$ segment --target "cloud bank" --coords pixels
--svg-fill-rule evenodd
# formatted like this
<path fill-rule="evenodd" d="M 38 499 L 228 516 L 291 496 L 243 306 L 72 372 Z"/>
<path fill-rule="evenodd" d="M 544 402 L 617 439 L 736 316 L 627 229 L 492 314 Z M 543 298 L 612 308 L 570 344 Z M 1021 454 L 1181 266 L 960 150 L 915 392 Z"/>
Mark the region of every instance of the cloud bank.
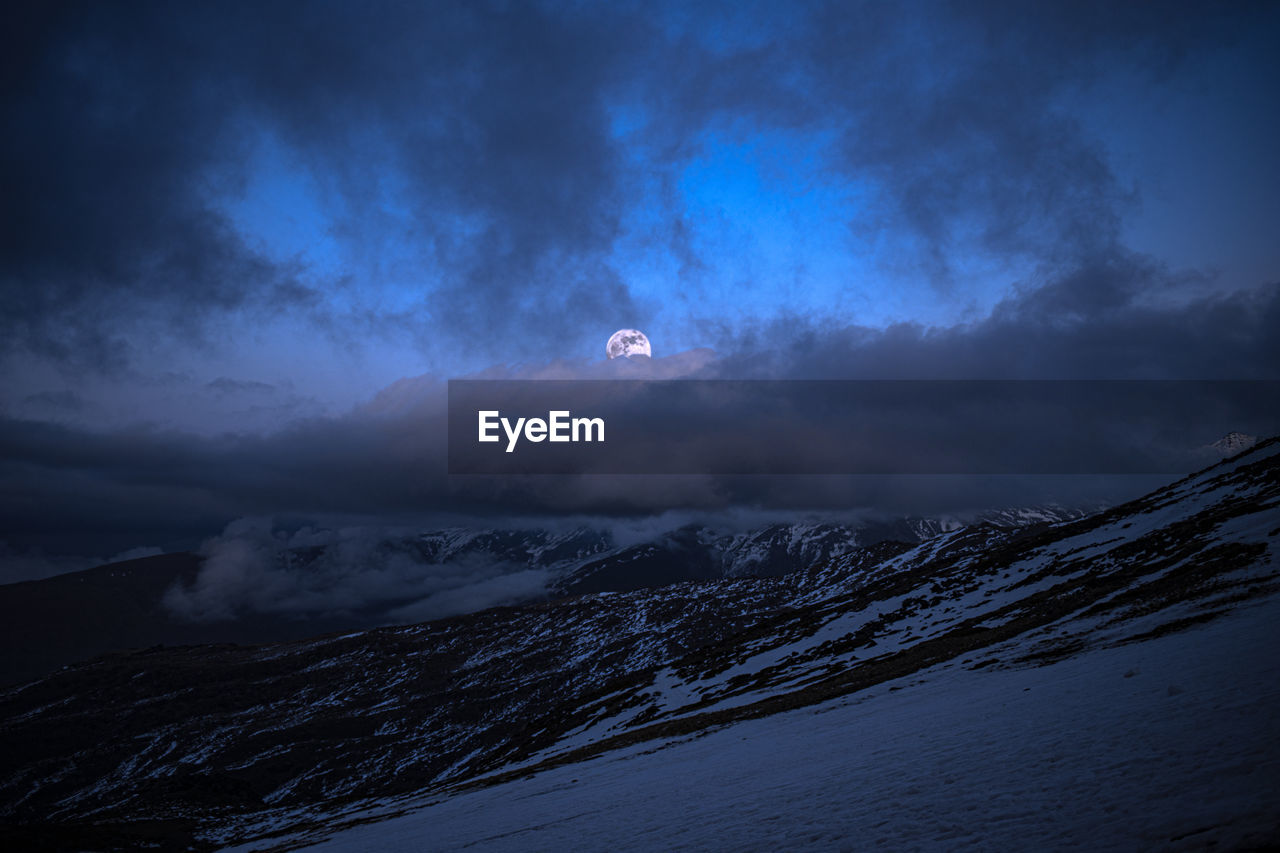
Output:
<path fill-rule="evenodd" d="M 1141 202 L 1079 110 L 1079 100 L 1126 84 L 1141 96 L 1199 58 L 1277 26 L 1269 5 L 1179 3 L 1158 12 L 1106 3 L 748 4 L 602 4 L 475 2 L 265 5 L 135 3 L 123 10 L 74 1 L 17 10 L 5 32 L 0 178 L 4 199 L 0 246 L 0 337 L 6 350 L 81 370 L 153 371 L 160 341 L 216 350 L 229 324 L 240 341 L 274 317 L 288 316 L 354 346 L 382 336 L 409 336 L 432 356 L 529 359 L 626 323 L 648 326 L 669 297 L 695 312 L 700 300 L 719 306 L 695 322 L 714 322 L 730 286 L 756 304 L 769 284 L 714 275 L 730 256 L 752 248 L 715 239 L 718 219 L 688 196 L 688 168 L 764 140 L 784 140 L 782 171 L 813 158 L 819 187 L 857 200 L 821 213 L 847 229 L 837 254 L 874 257 L 879 282 L 845 279 L 822 292 L 887 300 L 912 269 L 942 293 L 967 281 L 967 267 L 1084 270 L 1123 246 L 1122 222 Z M 661 294 L 636 290 L 656 270 L 673 272 Z M 787 195 L 816 189 L 783 174 Z M 813 257 L 768 276 L 802 275 Z M 743 219 L 756 211 L 731 207 L 717 216 Z M 298 236 L 280 223 L 300 220 Z"/>
<path fill-rule="evenodd" d="M 110 9 L 88 2 L 25 4 L 0 32 L 0 378 L 0 535 L 14 560 L 114 553 L 142 545 L 190 549 L 237 518 L 334 519 L 341 525 L 591 514 L 633 518 L 671 511 L 952 506 L 1008 499 L 1010 484 L 715 478 L 449 479 L 444 470 L 445 377 L 612 378 L 634 367 L 579 359 L 621 325 L 680 340 L 644 374 L 709 378 L 1030 379 L 1277 379 L 1280 312 L 1274 253 L 1273 137 L 1276 69 L 1275 4 L 1174 3 L 1155 11 L 1109 3 L 525 3 L 449 1 L 429 4 L 136 4 Z M 1216 241 L 1198 234 L 1238 236 L 1263 276 L 1218 273 L 1183 244 Z M 333 373 L 364 353 L 389 368 L 372 383 Z M 1172 186 L 1142 184 L 1149 165 L 1164 163 Z M 250 562 L 275 547 L 260 542 L 240 556 Z"/>
<path fill-rule="evenodd" d="M 965 503 L 964 489 L 822 478 L 600 477 L 569 478 L 447 477 L 445 454 L 445 383 L 436 377 L 400 380 L 346 416 L 306 420 L 272 434 L 203 436 L 144 429 L 99 433 L 46 423 L 0 420 L 0 473 L 23 488 L 0 493 L 5 527 L 0 537 L 16 548 L 108 553 L 137 545 L 203 538 L 232 519 L 249 515 L 380 519 L 471 518 L 572 514 L 641 515 L 673 509 L 875 507 L 880 500 L 912 512 L 912 498 L 934 510 Z M 1149 305 L 1127 285 L 1126 269 L 1106 268 L 1095 278 L 1076 274 L 1007 302 L 984 322 L 952 329 L 831 327 L 780 321 L 745 337 L 719 359 L 697 351 L 641 364 L 609 362 L 505 368 L 487 375 L 511 377 L 687 376 L 701 378 L 1147 378 L 1276 379 L 1280 356 L 1280 287 L 1167 306 Z M 980 500 L 1000 502 L 1000 485 L 990 481 L 975 487 Z M 1188 446 L 1205 444 L 1219 436 L 1187 436 Z"/>
<path fill-rule="evenodd" d="M 323 530 L 305 528 L 291 532 L 276 527 L 270 518 L 243 518 L 230 523 L 221 535 L 205 541 L 198 551 L 205 560 L 192 584 L 176 583 L 165 595 L 163 605 L 181 618 L 204 622 L 225 621 L 252 614 L 269 614 L 301 619 L 319 615 L 357 618 L 362 624 L 394 624 L 423 621 L 541 597 L 546 594 L 547 572 L 497 560 L 474 557 L 436 563 L 414 547 L 409 532 L 370 528 Z"/>

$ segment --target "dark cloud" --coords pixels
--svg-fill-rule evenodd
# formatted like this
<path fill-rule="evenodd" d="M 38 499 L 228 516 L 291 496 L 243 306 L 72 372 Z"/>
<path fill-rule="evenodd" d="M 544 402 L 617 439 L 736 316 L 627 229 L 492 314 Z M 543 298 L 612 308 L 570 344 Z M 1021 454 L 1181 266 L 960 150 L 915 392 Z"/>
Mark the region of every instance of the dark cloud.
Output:
<path fill-rule="evenodd" d="M 570 305 L 578 315 L 627 310 L 627 290 L 600 257 L 616 231 L 619 208 L 613 151 L 601 94 L 640 27 L 588 14 L 551 14 L 535 4 L 449 5 L 184 6 L 137 4 L 124 11 L 70 3 L 27 12 L 8 32 L 9 80 L 2 107 L 8 132 L 3 141 L 4 234 L 0 262 L 8 340 L 52 356 L 102 365 L 127 362 L 136 328 L 199 331 L 206 314 L 247 305 L 310 307 L 320 298 L 312 287 L 341 287 L 340 282 L 303 281 L 305 270 L 269 259 L 248 245 L 217 206 L 219 192 L 234 194 L 249 178 L 249 153 L 261 133 L 278 135 L 341 201 L 344 212 L 337 229 L 351 239 L 381 239 L 364 225 L 387 200 L 379 194 L 389 175 L 407 175 L 413 234 L 449 275 L 422 308 L 433 328 L 463 335 L 492 329 L 494 318 L 525 312 L 540 325 L 558 326 Z"/>
<path fill-rule="evenodd" d="M 189 29 L 172 29 L 144 7 L 131 7 L 127 15 L 89 4 L 40 4 L 28 8 L 6 32 L 4 51 L 9 55 L 21 43 L 7 76 L 2 109 L 7 130 L 2 142 L 3 227 L 0 248 L 0 282 L 8 307 L 3 320 L 8 343 L 25 345 L 49 356 L 108 367 L 127 363 L 133 347 L 118 327 L 120 318 L 141 315 L 152 322 L 196 330 L 204 310 L 240 305 L 251 293 L 266 295 L 296 286 L 287 274 L 245 248 L 225 220 L 200 199 L 199 184 L 212 168 L 229 162 L 225 98 L 203 77 L 201 37 Z"/>
<path fill-rule="evenodd" d="M 1122 218 L 1139 204 L 1138 190 L 1119 181 L 1101 144 L 1082 125 L 1069 99 L 1107 85 L 1118 71 L 1152 83 L 1167 79 L 1189 55 L 1229 43 L 1249 26 L 1274 26 L 1263 5 L 1226 7 L 1190 2 L 1160 11 L 1100 2 L 1049 4 L 935 2 L 915 5 L 823 3 L 787 11 L 752 9 L 766 38 L 708 51 L 687 31 L 669 55 L 672 75 L 647 78 L 665 108 L 651 123 L 646 141 L 676 164 L 697 151 L 702 129 L 714 129 L 742 142 L 772 130 L 800 130 L 830 135 L 835 156 L 829 165 L 851 186 L 862 188 L 857 215 L 849 224 L 859 245 L 889 244 L 891 268 L 918 267 L 939 287 L 950 287 L 958 264 L 982 251 L 1006 261 L 1019 257 L 1064 268 L 1117 246 Z M 668 214 L 680 224 L 675 205 Z"/>
<path fill-rule="evenodd" d="M 903 237 L 899 248 L 943 285 L 950 279 L 956 252 L 973 248 L 1065 265 L 1112 247 L 1131 192 L 1118 182 L 1102 152 L 1062 107 L 1058 98 L 1118 64 L 1166 74 L 1186 52 L 1228 37 L 1259 14 L 1250 6 L 1193 4 L 1155 11 L 1112 4 L 849 4 L 670 7 L 524 3 L 340 4 L 130 4 L 127 9 L 61 2 L 28 5 L 6 26 L 0 180 L 0 288 L 8 308 L 0 320 L 7 345 L 94 367 L 122 366 L 138 358 L 146 335 L 197 337 L 209 316 L 246 306 L 311 313 L 335 335 L 399 329 L 424 342 L 528 354 L 643 310 L 609 257 L 624 216 L 649 178 L 657 181 L 666 241 L 694 287 L 699 266 L 669 182 L 713 128 L 741 138 L 784 128 L 831 134 L 844 180 L 876 182 L 878 202 L 851 226 Z M 328 195 L 335 233 L 377 264 L 388 240 L 420 246 L 420 303 L 332 322 L 323 300 L 364 283 L 351 271 L 315 271 L 266 255 L 238 232 L 217 203 L 249 182 L 253 148 L 264 137 L 276 138 Z M 619 108 L 640 116 L 638 132 L 620 136 L 613 130 Z"/>
<path fill-rule="evenodd" d="M 1280 317 L 1280 283 L 1232 293 L 1173 300 L 1164 295 L 1184 290 L 1186 276 L 1148 257 L 1115 249 L 1082 259 L 1080 265 L 1038 281 L 998 304 L 989 316 L 973 323 L 941 328 L 903 322 L 881 330 L 851 325 L 821 324 L 805 318 L 777 318 L 726 340 L 721 346 L 728 375 L 825 378 L 910 379 L 1275 379 L 1280 361 L 1280 339 L 1274 330 Z"/>
<path fill-rule="evenodd" d="M 239 380 L 226 377 L 219 377 L 205 384 L 208 388 L 222 394 L 246 393 L 261 394 L 266 394 L 276 391 L 275 386 L 254 380 Z"/>
<path fill-rule="evenodd" d="M 54 412 L 74 412 L 83 410 L 86 404 L 81 396 L 67 390 L 59 391 L 44 391 L 28 395 L 24 398 L 24 402 Z"/>
<path fill-rule="evenodd" d="M 1053 497 L 1046 481 L 988 478 L 966 484 L 927 478 L 669 477 L 449 477 L 445 471 L 446 384 L 430 376 L 400 381 L 348 416 L 304 421 L 273 434 L 199 437 L 148 429 L 97 433 L 47 423 L 0 421 L 0 481 L 12 484 L 0 493 L 1 537 L 16 547 L 103 553 L 140 544 L 199 539 L 236 517 L 252 515 L 304 518 L 407 519 L 409 525 L 436 524 L 441 516 L 502 518 L 514 515 L 642 515 L 678 509 L 861 507 L 918 511 L 997 506 L 1035 494 L 1037 500 Z M 487 374 L 495 378 L 634 378 L 642 375 L 781 378 L 1138 378 L 1279 379 L 1280 287 L 1175 306 L 1151 306 L 1132 296 L 1115 298 L 1112 289 L 1128 290 L 1118 269 L 1096 273 L 1120 276 L 1108 285 L 1082 282 L 1083 271 L 1008 301 L 989 319 L 973 326 L 937 331 L 898 326 L 883 330 L 782 325 L 770 327 L 717 360 L 698 352 L 654 360 L 648 368 L 626 362 L 570 363 Z M 1157 268 L 1134 261 L 1127 274 L 1154 275 Z M 1186 436 L 1192 448 L 1219 436 Z M 1156 423 L 1163 435 L 1179 425 Z"/>
<path fill-rule="evenodd" d="M 1105 3 L 1040 4 L 992 3 L 931 3 L 927 7 L 863 6 L 854 14 L 840 4 L 825 6 L 808 41 L 815 89 L 839 118 L 841 163 L 851 179 L 869 179 L 884 186 L 875 216 L 859 228 L 883 229 L 902 225 L 919 239 L 904 249 L 940 286 L 950 284 L 956 258 L 979 248 L 1001 257 L 1026 256 L 1038 262 L 1073 265 L 1086 256 L 1110 249 L 1118 240 L 1121 215 L 1130 209 L 1134 191 L 1118 182 L 1098 141 L 1088 135 L 1063 101 L 1119 68 L 1151 78 L 1167 74 L 1192 47 L 1203 48 L 1220 38 L 1235 10 L 1218 14 L 1198 3 L 1154 15 L 1148 10 Z"/>

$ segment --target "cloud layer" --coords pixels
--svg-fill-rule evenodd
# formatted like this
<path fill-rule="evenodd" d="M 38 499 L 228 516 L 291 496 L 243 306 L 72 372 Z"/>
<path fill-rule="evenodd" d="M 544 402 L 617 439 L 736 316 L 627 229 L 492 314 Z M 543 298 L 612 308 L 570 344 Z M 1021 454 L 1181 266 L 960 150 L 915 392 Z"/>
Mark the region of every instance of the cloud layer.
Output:
<path fill-rule="evenodd" d="M 671 299 L 707 322 L 733 304 L 723 290 L 742 290 L 739 307 L 767 316 L 785 303 L 773 282 L 726 279 L 730 255 L 752 248 L 714 240 L 718 217 L 749 230 L 755 207 L 708 209 L 682 184 L 691 165 L 767 138 L 793 140 L 776 148 L 784 195 L 835 191 L 856 201 L 813 213 L 846 226 L 833 255 L 870 259 L 877 279 L 822 280 L 819 287 L 833 305 L 849 294 L 875 303 L 920 276 L 942 292 L 973 282 L 973 268 L 1083 270 L 1114 255 L 1140 192 L 1116 172 L 1106 147 L 1072 105 L 1098 87 L 1157 85 L 1197 56 L 1277 25 L 1273 8 L 1189 3 L 1157 13 L 1105 3 L 866 5 L 604 4 L 450 2 L 421 5 L 270 4 L 262 7 L 144 3 L 110 11 L 89 3 L 38 4 L 19 11 L 6 29 L 0 170 L 4 216 L 0 249 L 1 331 L 5 348 L 80 369 L 151 369 L 157 341 L 220 347 L 229 322 L 242 340 L 283 314 L 348 343 L 408 335 L 437 363 L 464 357 L 528 359 L 624 325 L 654 322 Z M 812 281 L 806 270 L 823 257 L 758 272 Z M 785 171 L 810 161 L 817 187 Z M 303 222 L 301 243 L 288 240 L 283 220 Z M 718 187 L 729 199 L 749 189 L 731 183 Z M 674 272 L 659 288 L 637 282 Z"/>
<path fill-rule="evenodd" d="M 163 605 L 182 619 L 207 622 L 230 620 L 246 615 L 265 614 L 304 618 L 318 615 L 352 617 L 364 623 L 394 624 L 423 621 L 539 597 L 546 593 L 547 572 L 491 559 L 462 559 L 442 563 L 427 559 L 402 531 L 362 528 L 331 530 L 304 529 L 288 532 L 276 528 L 270 518 L 243 518 L 230 523 L 221 535 L 205 541 L 198 550 L 204 560 L 196 579 L 188 585 L 179 582 L 168 590 Z"/>
<path fill-rule="evenodd" d="M 633 367 L 594 360 L 609 332 L 621 326 L 646 329 L 659 351 L 647 375 L 747 378 L 1278 379 L 1280 308 L 1273 234 L 1275 157 L 1262 141 L 1275 137 L 1274 103 L 1280 10 L 1273 4 L 1179 3 L 1156 10 L 1105 3 L 514 3 L 481 1 L 420 4 L 28 4 L 12 13 L 0 41 L 0 451 L 0 537 L 12 566 L 146 546 L 191 547 L 238 518 L 338 519 L 353 523 L 596 513 L 639 518 L 658 511 L 832 507 L 933 508 L 1010 499 L 1010 485 L 720 478 L 449 479 L 443 458 L 445 377 L 611 378 Z M 1178 251 L 1203 223 L 1204 232 L 1238 234 L 1267 277 L 1242 281 Z M 276 546 L 260 543 L 226 565 L 248 565 Z"/>
<path fill-rule="evenodd" d="M 446 385 L 435 377 L 400 380 L 347 416 L 306 420 L 272 434 L 204 437 L 146 429 L 100 432 L 26 421 L 0 420 L 0 473 L 16 487 L 1 494 L 5 527 L 0 537 L 16 549 L 108 553 L 145 543 L 187 542 L 244 515 L 408 519 L 421 526 L 423 518 L 583 514 L 639 515 L 681 508 L 724 508 L 739 505 L 769 508 L 886 507 L 915 511 L 965 508 L 975 501 L 1000 505 L 1014 497 L 995 482 L 969 483 L 970 494 L 957 485 L 853 482 L 835 478 L 798 482 L 793 478 L 626 477 L 538 478 L 446 476 Z M 857 327 L 829 328 L 795 322 L 766 327 L 718 359 L 701 350 L 637 364 L 626 362 L 567 363 L 488 372 L 494 378 L 719 377 L 746 378 L 1118 378 L 1279 379 L 1280 287 L 1166 307 L 1149 305 L 1121 285 L 1130 280 L 1110 267 L 1093 279 L 1079 273 L 1008 302 L 984 322 L 947 331 L 898 326 L 881 331 Z M 1186 436 L 1188 446 L 1198 446 L 1219 436 Z"/>

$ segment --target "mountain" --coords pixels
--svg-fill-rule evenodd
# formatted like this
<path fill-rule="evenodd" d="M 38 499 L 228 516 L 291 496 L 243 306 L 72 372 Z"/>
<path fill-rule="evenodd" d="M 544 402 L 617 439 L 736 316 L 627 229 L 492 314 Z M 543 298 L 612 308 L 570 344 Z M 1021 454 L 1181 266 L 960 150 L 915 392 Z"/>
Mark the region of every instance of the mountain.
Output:
<path fill-rule="evenodd" d="M 1234 628 L 1255 607 L 1276 608 L 1280 527 L 1280 442 L 1274 439 L 1141 499 L 1075 520 L 1005 527 L 988 522 L 967 525 L 914 544 L 887 541 L 833 552 L 811 567 L 777 576 L 726 577 L 489 610 L 434 622 L 252 647 L 196 646 L 109 655 L 0 692 L 0 813 L 9 847 L 297 847 L 333 836 L 373 850 L 388 846 L 349 835 L 370 821 L 411 821 L 437 807 L 527 778 L 554 779 L 560 804 L 578 775 L 711 736 L 729 754 L 786 759 L 746 739 L 767 722 L 797 747 L 831 757 L 855 731 L 793 722 L 799 709 L 836 713 L 914 685 L 936 696 L 930 718 L 896 704 L 928 740 L 975 709 L 999 710 L 981 684 L 1025 685 L 1061 699 L 1038 707 L 1044 719 L 999 719 L 1060 750 L 1060 760 L 1074 767 L 1073 730 L 1054 722 L 1067 705 L 1117 720 L 1117 712 L 1051 677 L 1021 675 L 1042 668 L 1075 673 L 1076 685 L 1094 685 L 1097 661 L 1116 661 L 1140 648 L 1157 648 L 1162 673 L 1198 643 L 1165 641 L 1209 628 L 1220 631 L 1212 658 L 1237 693 L 1205 700 L 1185 722 L 1247 781 L 1258 802 L 1275 804 L 1279 745 L 1263 734 L 1240 739 L 1242 714 L 1272 694 L 1231 680 L 1232 663 L 1271 673 L 1275 647 L 1251 647 Z M 1155 779 L 1148 770 L 1183 747 L 1138 727 L 1115 732 L 1115 746 L 1146 757 L 1119 765 L 1101 754 L 1088 766 L 1090 788 L 1190 803 L 1212 784 L 1179 763 L 1175 777 Z M 753 556 L 789 552 L 783 530 L 733 540 Z M 664 550 L 709 553 L 696 531 L 676 532 Z M 668 813 L 668 841 L 691 827 Z M 819 549 L 829 539 L 813 531 L 794 540 Z M 700 794 L 663 777 L 691 805 Z M 1010 791 L 1009 815 L 1017 815 L 1023 792 Z M 476 817 L 467 843 L 481 840 L 483 818 Z M 903 736 L 891 719 L 880 716 L 889 738 Z M 539 827 L 576 816 L 542 814 Z M 1196 843 L 1227 836 L 1208 826 Z M 810 730 L 826 733 L 822 743 L 804 740 Z M 1169 698 L 1177 684 L 1159 684 L 1160 697 Z M 902 768 L 884 754 L 886 773 Z M 806 768 L 783 763 L 792 777 Z"/>
<path fill-rule="evenodd" d="M 891 539 L 914 542 L 961 524 L 955 519 L 904 518 L 863 522 L 856 526 L 808 522 L 769 525 L 745 532 L 725 532 L 698 525 L 656 534 L 644 542 L 619 546 L 608 531 L 583 527 L 567 530 L 450 528 L 384 539 L 376 546 L 382 558 L 397 557 L 419 566 L 503 566 L 509 571 L 544 569 L 550 578 L 547 595 L 558 596 L 607 591 L 628 591 L 686 581 L 757 575 L 778 575 L 796 571 L 864 545 Z M 41 676 L 65 665 L 106 653 L 157 646 L 205 643 L 258 643 L 368 628 L 404 621 L 388 614 L 391 606 L 354 607 L 345 612 L 276 613 L 248 610 L 223 618 L 195 621 L 173 611 L 164 600 L 172 586 L 190 587 L 202 567 L 204 558 L 194 553 L 175 553 L 119 562 L 40 580 L 0 585 L 0 619 L 7 655 L 0 662 L 0 684 L 11 684 Z M 982 517 L 1012 527 L 1033 520 L 1060 520 L 1083 515 L 1080 510 L 1046 507 L 992 512 Z M 275 556 L 281 568 L 305 573 L 332 556 L 326 546 L 292 547 Z M 400 604 L 412 604 L 418 588 L 409 588 Z"/>
<path fill-rule="evenodd" d="M 561 595 L 609 591 L 630 591 L 681 582 L 729 578 L 777 576 L 805 569 L 883 542 L 918 543 L 944 532 L 958 529 L 966 524 L 957 518 L 901 517 L 863 520 L 846 524 L 813 521 L 769 524 L 745 531 L 727 531 L 704 525 L 689 525 L 639 544 L 604 550 L 579 563 L 566 565 L 552 587 Z M 968 523 L 984 523 L 1007 528 L 1062 521 L 1085 516 L 1085 510 L 1053 506 L 993 510 L 973 516 Z"/>
<path fill-rule="evenodd" d="M 191 553 L 176 553 L 134 559 L 34 581 L 0 585 L 0 631 L 7 654 L 0 663 L 0 684 L 17 683 L 46 674 L 64 665 L 113 651 L 167 645 L 232 642 L 263 642 L 306 637 L 326 632 L 368 626 L 357 619 L 329 616 L 300 620 L 265 614 L 248 614 L 229 622 L 193 622 L 176 616 L 162 604 L 166 592 L 175 582 L 192 583 L 201 566 L 201 558 Z"/>
<path fill-rule="evenodd" d="M 490 561 L 505 562 L 531 568 L 550 568 L 571 565 L 611 547 L 613 539 L 605 532 L 581 527 L 564 532 L 556 532 L 538 529 L 484 529 L 454 528 L 424 533 L 414 538 L 398 541 L 399 546 L 411 549 L 425 562 L 442 564 L 480 557 Z"/>
<path fill-rule="evenodd" d="M 1258 440 L 1255 436 L 1233 431 L 1227 434 L 1222 438 L 1210 445 L 1211 448 L 1224 456 L 1231 457 L 1254 446 Z"/>

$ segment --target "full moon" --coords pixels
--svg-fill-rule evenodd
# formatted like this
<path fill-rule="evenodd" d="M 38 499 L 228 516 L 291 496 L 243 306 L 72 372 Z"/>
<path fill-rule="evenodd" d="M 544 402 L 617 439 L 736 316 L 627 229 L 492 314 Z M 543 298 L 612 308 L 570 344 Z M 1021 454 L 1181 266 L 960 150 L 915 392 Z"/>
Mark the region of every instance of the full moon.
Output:
<path fill-rule="evenodd" d="M 609 338 L 606 349 L 609 360 L 622 356 L 628 357 L 638 355 L 649 357 L 652 355 L 650 342 L 644 333 L 634 329 L 620 329 Z"/>

